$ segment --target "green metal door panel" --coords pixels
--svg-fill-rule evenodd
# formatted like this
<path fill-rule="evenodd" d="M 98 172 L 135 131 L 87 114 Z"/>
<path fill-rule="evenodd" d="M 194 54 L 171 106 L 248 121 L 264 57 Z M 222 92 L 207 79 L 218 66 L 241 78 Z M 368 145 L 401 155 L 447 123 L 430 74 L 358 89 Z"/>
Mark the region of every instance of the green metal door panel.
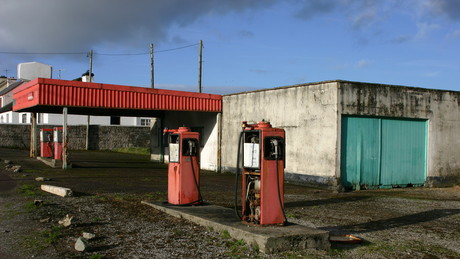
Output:
<path fill-rule="evenodd" d="M 427 129 L 427 121 L 407 120 L 382 119 L 382 141 L 381 146 L 382 150 L 381 165 L 381 173 L 380 184 L 383 186 L 389 186 L 400 185 L 404 186 L 409 184 L 420 185 L 424 183 L 426 176 L 426 163 Z"/>
<path fill-rule="evenodd" d="M 379 186 L 380 152 L 380 120 L 375 118 L 349 117 L 342 117 L 342 128 L 341 177 L 342 185 L 346 187 L 353 187 L 358 188 L 362 185 L 371 186 Z"/>

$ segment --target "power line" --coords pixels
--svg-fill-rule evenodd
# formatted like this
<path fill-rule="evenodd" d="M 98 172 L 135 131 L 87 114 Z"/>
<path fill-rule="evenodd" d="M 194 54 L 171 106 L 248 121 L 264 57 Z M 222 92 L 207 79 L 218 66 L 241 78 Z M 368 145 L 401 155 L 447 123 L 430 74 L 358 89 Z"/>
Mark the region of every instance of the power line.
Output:
<path fill-rule="evenodd" d="M 98 55 L 115 56 L 121 56 L 138 55 L 148 55 L 152 54 L 150 52 L 136 53 L 102 53 L 96 52 L 94 53 Z M 152 52 L 154 53 L 158 53 L 172 51 L 178 50 L 195 46 L 199 45 L 199 43 L 195 44 L 193 44 L 175 48 L 168 49 L 156 51 Z"/>
<path fill-rule="evenodd" d="M 195 46 L 199 45 L 199 43 L 195 44 L 193 44 L 181 47 L 180 47 L 169 49 L 157 51 L 154 52 L 157 53 L 171 51 L 182 49 Z"/>
<path fill-rule="evenodd" d="M 87 54 L 87 52 L 8 52 L 0 51 L 0 54 L 6 54 L 25 55 L 80 55 Z"/>
<path fill-rule="evenodd" d="M 150 54 L 150 52 L 138 53 L 103 53 L 95 52 L 93 53 L 97 55 L 112 56 L 128 56 L 145 55 Z"/>
<path fill-rule="evenodd" d="M 14 52 L 0 51 L 0 54 L 24 55 L 88 55 L 88 52 Z M 112 56 L 127 56 L 146 55 L 150 55 L 150 52 L 134 53 L 105 53 L 95 52 L 93 53 L 97 55 Z M 156 51 L 153 53 L 157 53 L 173 51 L 191 47 L 199 45 L 200 44 L 193 44 L 189 45 L 183 46 L 180 47 L 162 50 Z"/>

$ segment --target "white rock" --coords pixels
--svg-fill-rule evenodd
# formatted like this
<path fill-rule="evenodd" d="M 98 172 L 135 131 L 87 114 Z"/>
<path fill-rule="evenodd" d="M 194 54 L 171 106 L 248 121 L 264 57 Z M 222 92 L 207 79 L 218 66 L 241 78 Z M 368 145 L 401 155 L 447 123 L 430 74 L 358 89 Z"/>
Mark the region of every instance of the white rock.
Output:
<path fill-rule="evenodd" d="M 95 234 L 86 232 L 83 232 L 82 234 L 83 238 L 87 239 L 88 240 L 94 239 L 96 236 Z"/>
<path fill-rule="evenodd" d="M 49 178 L 41 177 L 37 177 L 36 176 L 35 181 L 49 181 L 52 179 Z"/>
<path fill-rule="evenodd" d="M 82 252 L 88 249 L 89 245 L 88 241 L 84 238 L 83 237 L 79 237 L 76 242 L 74 248 L 75 246 L 75 250 Z"/>
<path fill-rule="evenodd" d="M 43 218 L 45 219 L 40 219 L 40 223 L 49 223 L 51 220 L 51 218 Z"/>
<path fill-rule="evenodd" d="M 63 227 L 67 227 L 71 225 L 72 223 L 72 221 L 74 217 L 73 216 L 69 216 L 68 213 L 63 219 L 58 222 L 59 224 L 65 226 Z"/>

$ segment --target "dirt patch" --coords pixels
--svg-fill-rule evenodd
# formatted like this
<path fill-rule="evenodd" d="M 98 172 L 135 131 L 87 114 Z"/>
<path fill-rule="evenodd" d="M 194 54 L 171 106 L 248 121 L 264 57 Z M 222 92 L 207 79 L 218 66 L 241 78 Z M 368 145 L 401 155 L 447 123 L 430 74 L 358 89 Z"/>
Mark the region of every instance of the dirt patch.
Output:
<path fill-rule="evenodd" d="M 141 200 L 162 201 L 166 200 L 167 178 L 166 166 L 148 162 L 148 157 L 106 152 L 74 152 L 71 159 L 77 167 L 66 171 L 46 167 L 39 161 L 27 158 L 27 151 L 0 149 L 0 158 L 10 160 L 22 166 L 24 172 L 18 173 L 7 172 L 1 167 L 0 172 L 10 184 L 16 185 L 15 189 L 0 189 L 0 258 L 21 258 L 33 256 L 37 258 L 228 258 L 236 257 L 245 258 L 396 258 L 460 258 L 460 188 L 444 188 L 440 189 L 414 188 L 336 193 L 329 190 L 303 187 L 289 184 L 285 185 L 286 214 L 289 221 L 330 231 L 333 235 L 352 234 L 364 239 L 363 244 L 347 245 L 334 244 L 330 251 L 304 250 L 269 256 L 258 253 L 257 248 L 249 246 L 240 241 L 231 239 L 227 233 L 221 233 L 172 217 L 141 204 Z M 202 172 L 201 176 L 202 194 L 206 202 L 227 207 L 233 207 L 234 175 Z M 70 188 L 76 193 L 76 197 L 63 198 L 39 191 L 39 183 L 33 180 L 39 176 L 51 178 L 50 184 Z M 90 241 L 90 251 L 78 252 L 74 249 L 75 241 L 84 232 L 96 233 L 96 239 Z M 67 214 L 74 216 L 73 224 L 69 228 L 62 227 L 57 222 Z M 34 205 L 34 200 L 43 200 L 43 205 Z"/>

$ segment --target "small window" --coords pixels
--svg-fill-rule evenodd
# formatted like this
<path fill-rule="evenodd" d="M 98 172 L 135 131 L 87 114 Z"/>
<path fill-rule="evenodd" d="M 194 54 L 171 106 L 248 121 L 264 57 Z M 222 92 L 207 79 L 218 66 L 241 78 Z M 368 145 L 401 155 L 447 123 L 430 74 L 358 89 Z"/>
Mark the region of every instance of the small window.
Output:
<path fill-rule="evenodd" d="M 21 116 L 21 123 L 27 123 L 27 114 L 25 113 L 24 112 Z"/>
<path fill-rule="evenodd" d="M 110 125 L 120 125 L 120 122 L 121 120 L 119 116 L 111 116 L 110 119 Z"/>
<path fill-rule="evenodd" d="M 140 125 L 143 126 L 150 126 L 151 119 L 141 118 L 140 121 Z"/>

